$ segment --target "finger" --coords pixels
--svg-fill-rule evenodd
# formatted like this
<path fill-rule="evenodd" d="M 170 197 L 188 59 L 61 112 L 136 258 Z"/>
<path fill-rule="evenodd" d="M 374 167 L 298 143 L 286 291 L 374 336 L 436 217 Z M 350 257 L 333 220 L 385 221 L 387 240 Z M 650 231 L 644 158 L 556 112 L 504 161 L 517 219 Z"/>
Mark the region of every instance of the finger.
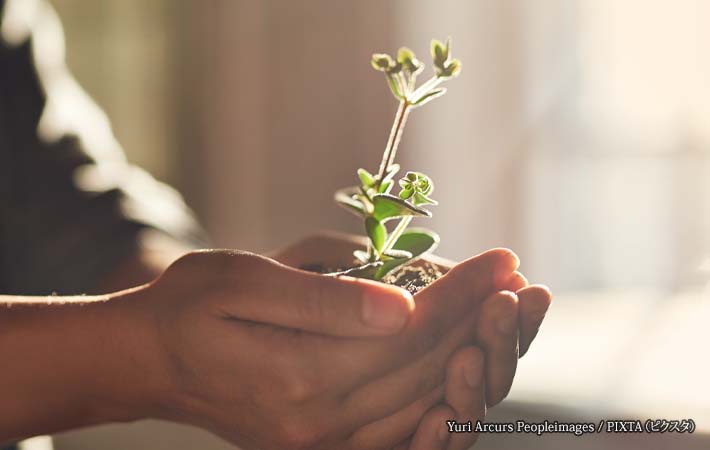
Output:
<path fill-rule="evenodd" d="M 411 436 L 405 440 L 397 445 L 391 450 L 408 450 L 410 447 L 412 440 Z"/>
<path fill-rule="evenodd" d="M 523 274 L 518 271 L 514 271 L 511 275 L 499 289 L 500 290 L 505 290 L 515 292 L 528 286 L 528 282 L 526 278 Z"/>
<path fill-rule="evenodd" d="M 519 338 L 520 348 L 520 357 L 526 354 L 540 327 L 552 300 L 552 295 L 547 287 L 540 285 L 535 285 L 524 288 L 517 292 L 519 299 L 519 320 L 520 334 Z"/>
<path fill-rule="evenodd" d="M 397 333 L 405 326 L 414 308 L 413 298 L 406 290 L 374 281 L 344 277 L 335 277 L 306 272 L 281 265 L 267 258 L 251 255 L 251 260 L 247 262 L 249 266 L 237 281 L 245 294 L 239 297 L 239 301 L 229 302 L 227 310 L 229 318 L 253 321 L 322 334 L 355 337 L 387 335 Z"/>
<path fill-rule="evenodd" d="M 449 407 L 444 405 L 440 405 L 428 411 L 422 419 L 412 440 L 409 450 L 445 450 L 450 440 L 451 436 L 448 430 L 447 421 L 451 421 L 456 413 Z"/>
<path fill-rule="evenodd" d="M 404 361 L 411 360 L 412 355 L 423 354 L 435 347 L 440 340 L 452 326 L 468 313 L 477 311 L 485 298 L 497 290 L 508 280 L 519 264 L 518 258 L 512 251 L 505 249 L 492 249 L 455 266 L 448 273 L 416 294 L 416 309 L 404 330 L 390 341 L 392 345 L 382 347 L 380 357 L 396 361 Z"/>
<path fill-rule="evenodd" d="M 329 360 L 329 370 L 322 375 L 326 378 L 335 377 L 345 393 L 398 369 L 434 349 L 455 325 L 470 314 L 477 314 L 480 305 L 486 297 L 497 290 L 496 286 L 505 282 L 517 267 L 518 259 L 510 250 L 494 249 L 460 264 L 416 295 L 416 308 L 404 330 L 396 335 L 382 339 L 375 346 L 371 340 L 319 340 L 308 347 L 314 362 Z"/>
<path fill-rule="evenodd" d="M 445 392 L 446 403 L 454 410 L 456 422 L 465 424 L 470 421 L 474 429 L 477 421 L 484 419 L 486 412 L 486 397 L 484 377 L 484 353 L 476 347 L 470 346 L 458 350 L 451 358 L 448 365 Z M 478 433 L 465 432 L 452 434 L 448 446 L 448 450 L 464 450 L 469 448 L 477 441 Z"/>
<path fill-rule="evenodd" d="M 509 249 L 503 248 L 493 248 L 457 264 L 449 270 L 443 278 L 448 279 L 451 283 L 455 280 L 461 282 L 467 282 L 476 285 L 479 291 L 502 290 L 515 274 L 520 274 L 515 270 L 520 266 L 520 261 L 517 255 Z M 442 283 L 443 279 L 437 280 Z"/>
<path fill-rule="evenodd" d="M 342 403 L 342 421 L 352 424 L 356 424 L 372 422 L 378 418 L 393 414 L 407 405 L 415 398 L 420 397 L 445 381 L 447 364 L 452 354 L 465 343 L 473 341 L 475 334 L 475 326 L 479 316 L 475 313 L 468 313 L 460 322 L 455 324 L 432 350 L 408 364 L 358 388 L 346 396 Z"/>
<path fill-rule="evenodd" d="M 519 264 L 518 258 L 512 251 L 505 249 L 492 249 L 457 265 L 445 275 L 418 293 L 416 301 L 417 309 L 403 335 L 412 334 L 406 338 L 412 343 L 432 346 L 432 338 L 442 334 L 441 330 L 449 327 L 467 312 L 477 310 L 485 298 L 507 285 Z"/>
<path fill-rule="evenodd" d="M 396 446 L 401 446 L 404 440 L 413 435 L 423 415 L 436 404 L 442 401 L 444 394 L 444 388 L 443 384 L 433 389 L 423 397 L 391 415 L 363 426 L 354 433 L 349 440 L 349 448 L 354 450 L 363 449 L 379 449 L 388 450 Z"/>
<path fill-rule="evenodd" d="M 486 397 L 488 406 L 493 406 L 500 402 L 508 393 L 511 387 L 517 366 L 518 354 L 518 298 L 514 293 L 507 291 L 501 291 L 487 298 L 481 308 L 478 324 L 476 342 L 484 350 L 486 357 Z"/>

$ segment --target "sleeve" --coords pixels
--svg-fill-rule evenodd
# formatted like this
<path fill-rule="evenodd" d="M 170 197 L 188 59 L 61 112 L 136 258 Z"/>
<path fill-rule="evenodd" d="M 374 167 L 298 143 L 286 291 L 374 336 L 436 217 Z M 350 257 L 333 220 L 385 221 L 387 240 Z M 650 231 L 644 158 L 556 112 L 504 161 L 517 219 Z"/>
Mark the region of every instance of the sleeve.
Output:
<path fill-rule="evenodd" d="M 49 5 L 42 0 L 0 0 L 0 293 L 29 295 L 74 294 L 88 291 L 118 263 L 137 250 L 140 231 L 147 227 L 162 231 L 190 247 L 206 246 L 205 235 L 177 192 L 155 180 L 143 170 L 128 164 L 104 114 L 79 87 L 65 66 L 63 36 L 58 18 Z"/>

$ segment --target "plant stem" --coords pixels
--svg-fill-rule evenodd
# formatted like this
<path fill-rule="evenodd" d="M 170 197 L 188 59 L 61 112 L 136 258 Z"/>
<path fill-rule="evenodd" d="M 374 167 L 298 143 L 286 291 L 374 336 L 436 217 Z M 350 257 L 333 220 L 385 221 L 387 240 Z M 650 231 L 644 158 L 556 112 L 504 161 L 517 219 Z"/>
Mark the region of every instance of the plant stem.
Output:
<path fill-rule="evenodd" d="M 415 101 L 423 95 L 431 91 L 443 81 L 443 78 L 435 76 L 428 80 L 424 83 L 412 93 L 410 97 L 410 101 Z"/>
<path fill-rule="evenodd" d="M 408 86 L 408 95 L 400 101 L 379 170 L 378 174 L 376 187 L 379 189 L 381 182 L 394 162 L 397 150 L 410 109 L 411 101 L 415 100 L 422 95 L 430 91 L 443 81 L 442 78 L 435 76 L 423 84 L 412 93 L 413 84 Z M 391 250 L 394 245 L 413 219 L 413 216 L 404 216 L 400 221 L 393 231 L 389 235 L 382 249 L 381 254 Z M 368 244 L 368 251 L 371 249 Z"/>
<path fill-rule="evenodd" d="M 400 101 L 393 125 L 378 173 L 377 189 L 380 187 L 381 181 L 390 168 L 394 161 L 396 153 L 410 109 L 411 101 L 415 100 L 425 93 L 429 92 L 442 82 L 444 78 L 434 76 L 423 84 L 413 92 L 406 92 L 406 97 Z M 411 88 L 400 83 L 400 87 L 409 91 Z"/>
<path fill-rule="evenodd" d="M 392 249 L 394 245 L 413 219 L 413 216 L 406 216 L 402 218 L 401 217 L 400 221 L 393 231 L 391 232 L 382 249 L 382 254 Z"/>
<path fill-rule="evenodd" d="M 400 101 L 393 125 L 378 173 L 377 187 L 379 188 L 380 184 L 384 178 L 393 163 L 403 130 L 409 111 L 410 104 L 408 98 Z"/>

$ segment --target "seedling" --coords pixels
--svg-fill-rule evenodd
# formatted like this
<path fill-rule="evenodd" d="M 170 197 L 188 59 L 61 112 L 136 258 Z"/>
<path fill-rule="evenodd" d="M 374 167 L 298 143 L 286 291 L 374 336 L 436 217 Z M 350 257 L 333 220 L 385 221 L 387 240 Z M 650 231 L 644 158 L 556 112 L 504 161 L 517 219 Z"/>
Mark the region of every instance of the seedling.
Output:
<path fill-rule="evenodd" d="M 435 232 L 420 228 L 408 228 L 414 217 L 431 217 L 432 213 L 422 206 L 438 204 L 430 196 L 434 189 L 433 181 L 422 172 L 408 171 L 398 182 L 400 190 L 397 196 L 391 193 L 395 185 L 394 180 L 401 167 L 394 161 L 409 112 L 443 95 L 447 89 L 438 86 L 444 81 L 460 74 L 461 64 L 459 60 L 451 58 L 451 42 L 449 38 L 445 43 L 432 39 L 431 52 L 434 69 L 434 76 L 417 87 L 416 78 L 425 68 L 410 49 L 402 46 L 394 59 L 389 54 L 374 54 L 371 61 L 372 68 L 384 73 L 390 89 L 399 104 L 378 171 L 375 175 L 362 168 L 357 171 L 360 185 L 338 190 L 335 194 L 336 202 L 362 219 L 369 242 L 366 250 L 356 250 L 353 254 L 360 265 L 341 273 L 379 280 L 398 267 L 411 261 L 432 250 L 438 245 L 439 237 Z M 390 232 L 385 224 L 396 219 L 397 223 Z"/>

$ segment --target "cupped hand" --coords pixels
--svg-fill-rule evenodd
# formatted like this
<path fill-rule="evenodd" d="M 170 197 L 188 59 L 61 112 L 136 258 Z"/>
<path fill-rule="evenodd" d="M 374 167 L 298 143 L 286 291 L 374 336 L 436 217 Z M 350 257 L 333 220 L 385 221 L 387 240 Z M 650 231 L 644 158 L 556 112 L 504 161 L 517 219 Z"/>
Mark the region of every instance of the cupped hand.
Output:
<path fill-rule="evenodd" d="M 402 443 L 396 448 L 429 449 L 443 448 L 451 450 L 469 448 L 477 438 L 476 433 L 464 433 L 449 436 L 441 431 L 445 421 L 440 420 L 443 416 L 462 422 L 482 420 L 485 415 L 486 406 L 493 406 L 501 401 L 509 392 L 517 366 L 517 359 L 526 353 L 535 337 L 551 301 L 550 291 L 544 286 L 530 286 L 522 274 L 515 270 L 499 285 L 508 291 L 502 291 L 488 297 L 481 306 L 473 343 L 478 346 L 463 346 L 450 357 L 446 378 L 444 403 L 432 408 L 421 421 L 415 435 Z M 321 261 L 331 261 L 337 265 L 337 257 L 346 260 L 353 249 L 364 244 L 364 240 L 355 236 L 329 232 L 324 232 L 305 239 L 291 246 L 274 253 L 274 257 L 287 264 L 296 266 Z M 445 272 L 456 264 L 441 258 L 429 256 L 423 259 L 436 265 Z M 480 371 L 485 375 L 479 384 L 472 387 L 461 374 L 467 372 L 471 374 Z M 460 291 L 468 291 L 471 281 L 459 276 Z M 423 402 L 419 402 L 409 409 L 421 410 Z M 485 355 L 486 365 L 482 363 L 480 355 Z M 514 267 L 518 265 L 516 257 Z"/>
<path fill-rule="evenodd" d="M 507 295 L 487 299 L 482 306 L 475 339 L 471 343 L 479 346 L 486 353 L 487 402 L 490 407 L 498 403 L 508 394 L 517 366 L 517 359 L 527 353 L 540 327 L 551 302 L 551 294 L 544 285 L 529 285 L 524 275 L 517 271 L 519 264 L 517 256 L 512 255 L 511 262 L 512 272 L 508 274 L 506 279 L 497 280 L 499 289 L 509 291 Z M 272 257 L 284 264 L 294 267 L 308 266 L 317 263 L 338 267 L 350 262 L 353 249 L 362 247 L 367 241 L 362 237 L 340 233 L 324 231 L 301 240 L 292 245 L 272 253 Z M 433 264 L 446 273 L 458 263 L 433 255 L 426 255 L 414 264 L 425 262 Z M 463 292 L 469 292 L 472 281 L 459 276 L 457 289 Z"/>
<path fill-rule="evenodd" d="M 142 306 L 155 323 L 155 342 L 159 343 L 164 356 L 157 368 L 165 382 L 155 416 L 205 427 L 245 448 L 371 449 L 392 447 L 415 433 L 420 415 L 445 396 L 444 369 L 452 353 L 472 338 L 477 312 L 470 304 L 481 304 L 484 298 L 510 277 L 515 261 L 507 251 L 492 251 L 455 268 L 416 296 L 421 300 L 413 312 L 411 297 L 399 288 L 346 277 L 330 277 L 297 270 L 253 254 L 219 251 L 191 253 L 177 261 L 155 282 L 146 289 Z M 366 427 L 391 417 L 387 434 L 374 442 Z M 459 287 L 462 279 L 468 281 L 466 290 Z"/>
<path fill-rule="evenodd" d="M 413 308 L 411 294 L 398 288 L 362 280 L 322 276 L 292 269 L 267 258 L 249 253 L 226 251 L 203 251 L 186 255 L 170 266 L 162 276 L 148 287 L 141 306 L 151 318 L 163 355 L 160 369 L 167 383 L 157 416 L 204 427 L 245 448 L 273 449 L 282 448 L 309 448 L 318 436 L 346 436 L 353 431 L 348 424 L 329 421 L 328 415 L 339 408 L 343 397 L 348 394 L 355 381 L 369 377 L 382 367 L 360 364 L 356 356 L 349 362 L 360 369 L 346 373 L 334 363 L 335 357 L 327 351 L 318 351 L 318 347 L 333 346 L 331 352 L 337 352 L 340 342 L 396 333 L 406 325 Z M 323 373 L 331 373 L 325 384 Z M 348 380 L 348 384 L 339 382 L 339 378 Z"/>

